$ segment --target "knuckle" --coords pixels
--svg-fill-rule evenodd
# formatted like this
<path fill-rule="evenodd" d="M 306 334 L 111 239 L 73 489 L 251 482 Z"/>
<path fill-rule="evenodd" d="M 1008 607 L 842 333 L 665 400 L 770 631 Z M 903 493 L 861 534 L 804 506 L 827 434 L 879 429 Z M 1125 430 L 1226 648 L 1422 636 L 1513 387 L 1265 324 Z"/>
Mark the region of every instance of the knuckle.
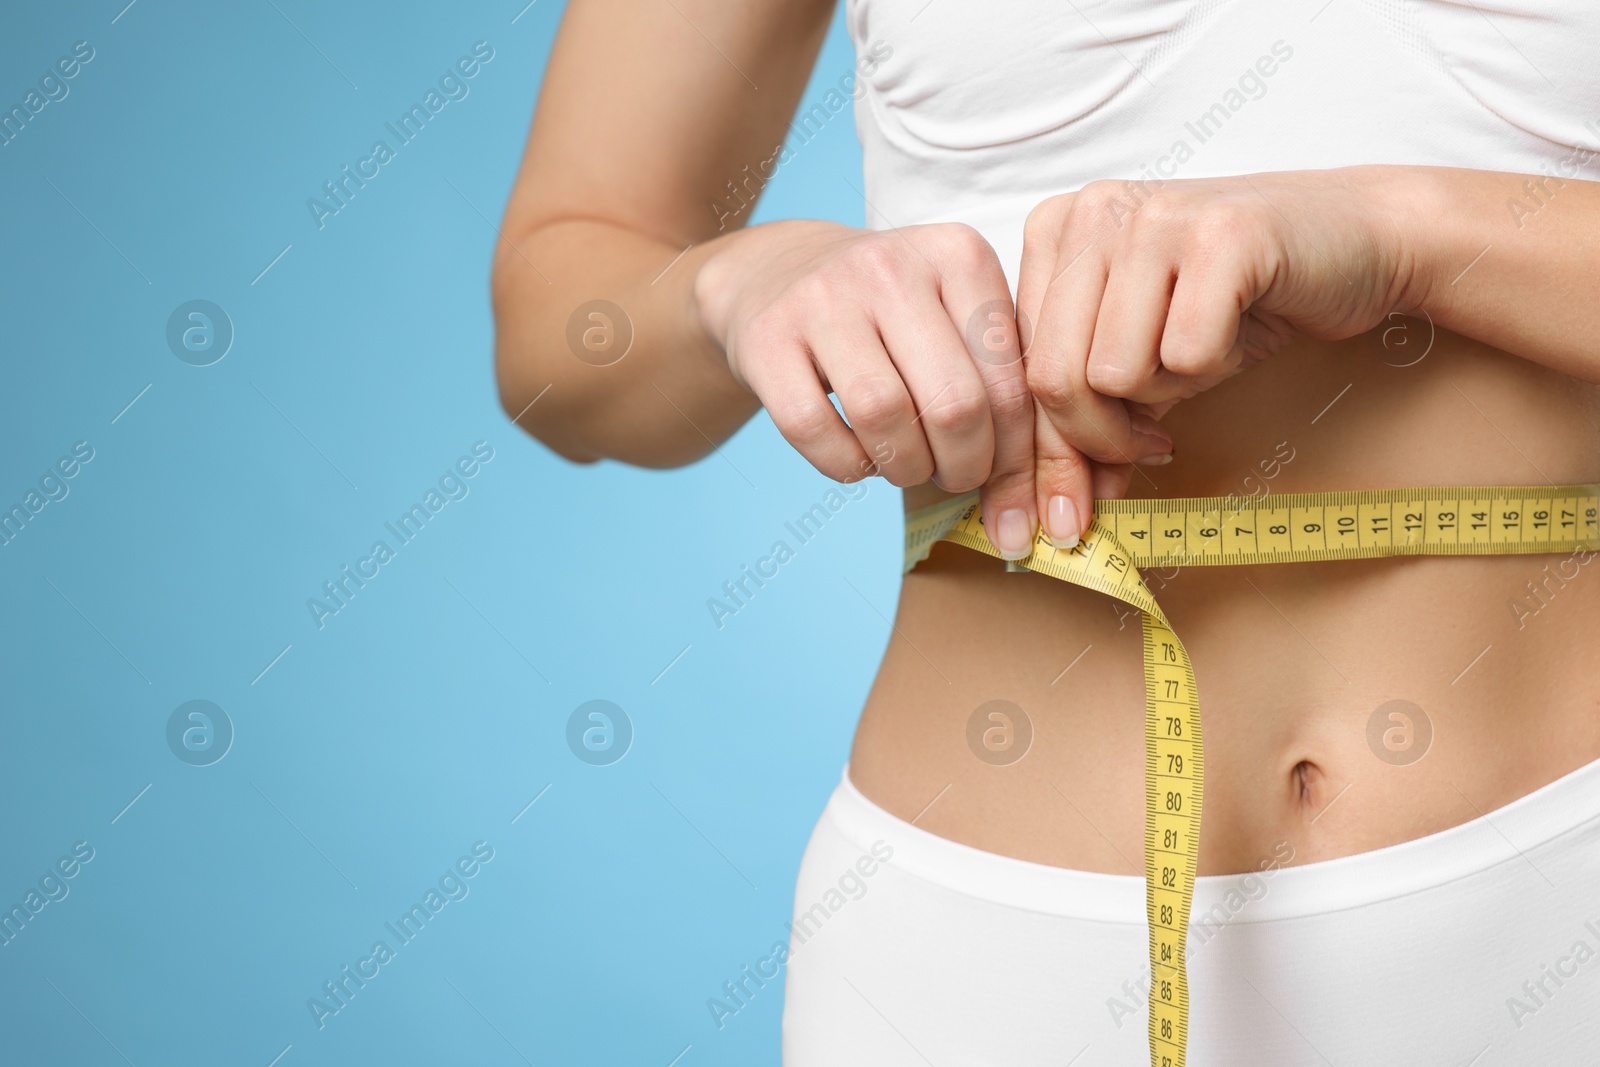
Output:
<path fill-rule="evenodd" d="M 951 223 L 940 225 L 940 237 L 950 253 L 959 261 L 969 265 L 986 263 L 995 257 L 992 247 L 979 230 L 967 223 Z"/>
<path fill-rule="evenodd" d="M 794 336 L 787 317 L 779 307 L 769 306 L 738 327 L 737 332 L 732 339 L 740 349 L 752 349 L 759 352 L 769 352 Z"/>
<path fill-rule="evenodd" d="M 987 480 L 985 472 L 976 471 L 952 473 L 941 470 L 937 473 L 938 483 L 946 491 L 952 493 L 965 493 L 983 486 Z"/>
<path fill-rule="evenodd" d="M 1200 338 L 1183 334 L 1178 334 L 1162 342 L 1161 363 L 1174 374 L 1190 377 L 1221 373 L 1227 353 L 1217 351 Z"/>
<path fill-rule="evenodd" d="M 858 241 L 851 250 L 848 260 L 853 282 L 865 282 L 872 285 L 891 284 L 904 277 L 907 268 L 903 253 L 898 246 L 898 238 L 888 238 L 874 235 Z"/>
<path fill-rule="evenodd" d="M 1169 322 L 1168 328 L 1160 343 L 1160 361 L 1165 368 L 1178 374 L 1187 374 L 1206 362 L 1199 340 L 1182 324 Z"/>
<path fill-rule="evenodd" d="M 937 471 L 932 457 L 926 455 L 908 464 L 906 479 L 895 484 L 905 487 L 924 484 L 932 479 Z"/>
<path fill-rule="evenodd" d="M 1025 243 L 1030 243 L 1051 237 L 1059 230 L 1063 219 L 1073 203 L 1073 194 L 1059 194 L 1042 200 L 1030 210 L 1025 220 L 1023 230 Z"/>
<path fill-rule="evenodd" d="M 1027 374 L 1027 383 L 1031 395 L 1041 403 L 1050 408 L 1066 407 L 1075 401 L 1075 391 L 1066 377 L 1041 360 L 1029 364 Z"/>
<path fill-rule="evenodd" d="M 833 406 L 824 400 L 805 399 L 769 410 L 775 424 L 784 438 L 801 450 L 819 444 L 825 440 L 833 426 L 836 416 Z"/>
<path fill-rule="evenodd" d="M 1119 364 L 1107 361 L 1091 361 L 1085 374 L 1090 387 L 1097 391 L 1110 396 L 1125 397 L 1140 384 L 1142 376 Z"/>
<path fill-rule="evenodd" d="M 1210 207 L 1193 220 L 1185 236 L 1186 251 L 1209 260 L 1217 260 L 1226 256 L 1229 251 L 1247 243 L 1254 234 L 1254 220 L 1249 211 L 1239 205 L 1224 203 Z"/>
<path fill-rule="evenodd" d="M 817 309 L 832 305 L 845 287 L 840 285 L 831 271 L 819 270 L 808 274 L 792 283 L 785 295 L 787 303 L 795 316 L 803 318 L 814 313 Z"/>
<path fill-rule="evenodd" d="M 1116 181 L 1102 179 L 1091 182 L 1082 189 L 1074 198 L 1071 211 L 1072 221 L 1102 219 L 1120 201 L 1122 191 L 1120 186 Z"/>
<path fill-rule="evenodd" d="M 979 390 L 958 386 L 949 389 L 923 412 L 923 421 L 936 429 L 948 431 L 966 429 L 979 422 L 987 412 L 987 397 Z"/>
<path fill-rule="evenodd" d="M 840 395 L 853 423 L 867 427 L 881 427 L 898 420 L 906 411 L 909 401 L 901 382 L 881 376 L 867 375 L 852 379 Z"/>
<path fill-rule="evenodd" d="M 930 456 L 924 454 L 913 458 L 904 458 L 883 470 L 885 480 L 898 487 L 903 488 L 924 484 L 934 476 L 934 465 Z"/>
<path fill-rule="evenodd" d="M 1083 460 L 1074 452 L 1069 454 L 1066 450 L 1069 446 L 1057 445 L 1047 450 L 1041 449 L 1036 458 L 1035 473 L 1036 481 L 1043 486 L 1059 491 L 1075 488 L 1082 479 Z"/>
<path fill-rule="evenodd" d="M 1005 467 L 996 466 L 985 484 L 997 501 L 1016 501 L 1017 505 L 1026 506 L 1034 498 L 1039 470 L 1033 457 L 1026 457 Z M 1002 508 L 1008 505 L 1001 503 Z"/>
<path fill-rule="evenodd" d="M 1183 207 L 1171 197 L 1158 193 L 1145 200 L 1130 220 L 1130 225 L 1137 226 L 1145 229 L 1168 230 L 1182 224 L 1186 213 Z"/>
<path fill-rule="evenodd" d="M 1077 448 L 1056 431 L 1039 435 L 1035 443 L 1033 467 L 1041 480 L 1052 479 L 1059 485 L 1062 478 L 1075 476 L 1087 466 L 1087 459 Z"/>
<path fill-rule="evenodd" d="M 1031 409 L 1033 397 L 1026 378 L 1019 374 L 1011 374 L 1004 377 L 990 385 L 988 397 L 990 411 L 997 421 L 1003 421 L 1022 415 Z"/>

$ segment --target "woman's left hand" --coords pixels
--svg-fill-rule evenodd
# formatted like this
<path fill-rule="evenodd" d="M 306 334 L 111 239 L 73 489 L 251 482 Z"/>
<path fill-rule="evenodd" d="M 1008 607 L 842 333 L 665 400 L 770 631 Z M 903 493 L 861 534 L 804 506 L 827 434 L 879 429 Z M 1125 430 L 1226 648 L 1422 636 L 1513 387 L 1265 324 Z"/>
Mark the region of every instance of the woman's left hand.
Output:
<path fill-rule="evenodd" d="M 1339 340 L 1371 329 L 1403 304 L 1409 281 L 1392 189 L 1394 168 L 1355 168 L 1143 183 L 1104 181 L 1041 202 L 1027 218 L 1018 293 L 1028 383 L 1037 403 L 1037 492 L 1046 531 L 1058 544 L 1074 541 L 1092 511 L 1094 487 L 1125 487 L 1129 463 L 1163 464 L 1170 456 L 1142 456 L 1152 421 L 1177 401 L 1197 394 L 1278 351 L 1297 334 Z"/>

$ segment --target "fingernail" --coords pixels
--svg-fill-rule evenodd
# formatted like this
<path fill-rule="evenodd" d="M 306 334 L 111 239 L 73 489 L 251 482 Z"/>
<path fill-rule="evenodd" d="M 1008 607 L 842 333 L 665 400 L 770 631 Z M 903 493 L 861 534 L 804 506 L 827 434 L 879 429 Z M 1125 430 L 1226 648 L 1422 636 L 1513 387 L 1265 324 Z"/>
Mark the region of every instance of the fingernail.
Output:
<path fill-rule="evenodd" d="M 1173 456 L 1171 452 L 1152 454 L 1136 461 L 1139 465 L 1156 466 L 1160 466 L 1172 462 Z"/>
<path fill-rule="evenodd" d="M 1079 542 L 1081 531 L 1080 519 L 1075 505 L 1068 497 L 1058 495 L 1050 498 L 1047 505 L 1045 528 L 1053 546 L 1059 549 L 1069 549 L 1075 547 Z"/>
<path fill-rule="evenodd" d="M 1022 560 L 1031 554 L 1034 533 L 1032 521 L 1026 511 L 1019 509 L 1008 509 L 1001 512 L 998 517 L 995 541 L 996 547 L 1000 549 L 1002 558 L 1008 561 Z"/>

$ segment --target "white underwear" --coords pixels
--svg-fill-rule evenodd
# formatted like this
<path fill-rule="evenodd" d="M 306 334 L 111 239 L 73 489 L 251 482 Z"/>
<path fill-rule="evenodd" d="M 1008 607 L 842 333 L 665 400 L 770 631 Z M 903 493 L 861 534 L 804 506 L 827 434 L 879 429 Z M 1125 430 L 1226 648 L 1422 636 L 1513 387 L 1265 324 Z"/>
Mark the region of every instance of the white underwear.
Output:
<path fill-rule="evenodd" d="M 1404 844 L 1326 862 L 1284 866 L 1293 854 L 1286 844 L 1250 875 L 1199 877 L 1189 938 L 1190 1067 L 1494 1067 L 1513 1063 L 1557 1067 L 1600 1064 L 1600 765 L 1598 761 L 1472 822 Z M 1147 1067 L 1144 879 L 1061 869 L 988 853 L 930 834 L 878 808 L 845 775 L 810 838 L 798 879 L 783 1019 L 783 1065 L 802 1067 Z"/>

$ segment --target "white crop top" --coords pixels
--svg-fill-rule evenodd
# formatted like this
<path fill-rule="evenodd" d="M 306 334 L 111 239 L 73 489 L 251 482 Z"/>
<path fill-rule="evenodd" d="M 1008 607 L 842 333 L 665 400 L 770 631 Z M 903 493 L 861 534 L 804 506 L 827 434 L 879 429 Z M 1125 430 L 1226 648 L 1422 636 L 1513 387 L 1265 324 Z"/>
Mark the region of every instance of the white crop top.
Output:
<path fill-rule="evenodd" d="M 1600 180 L 1600 0 L 847 0 L 847 23 L 861 61 L 855 113 L 864 156 L 867 225 L 875 228 L 947 221 L 969 222 L 991 242 L 1015 288 L 1025 216 L 1038 201 L 1098 179 L 1184 178 L 1379 163 L 1457 166 Z"/>

